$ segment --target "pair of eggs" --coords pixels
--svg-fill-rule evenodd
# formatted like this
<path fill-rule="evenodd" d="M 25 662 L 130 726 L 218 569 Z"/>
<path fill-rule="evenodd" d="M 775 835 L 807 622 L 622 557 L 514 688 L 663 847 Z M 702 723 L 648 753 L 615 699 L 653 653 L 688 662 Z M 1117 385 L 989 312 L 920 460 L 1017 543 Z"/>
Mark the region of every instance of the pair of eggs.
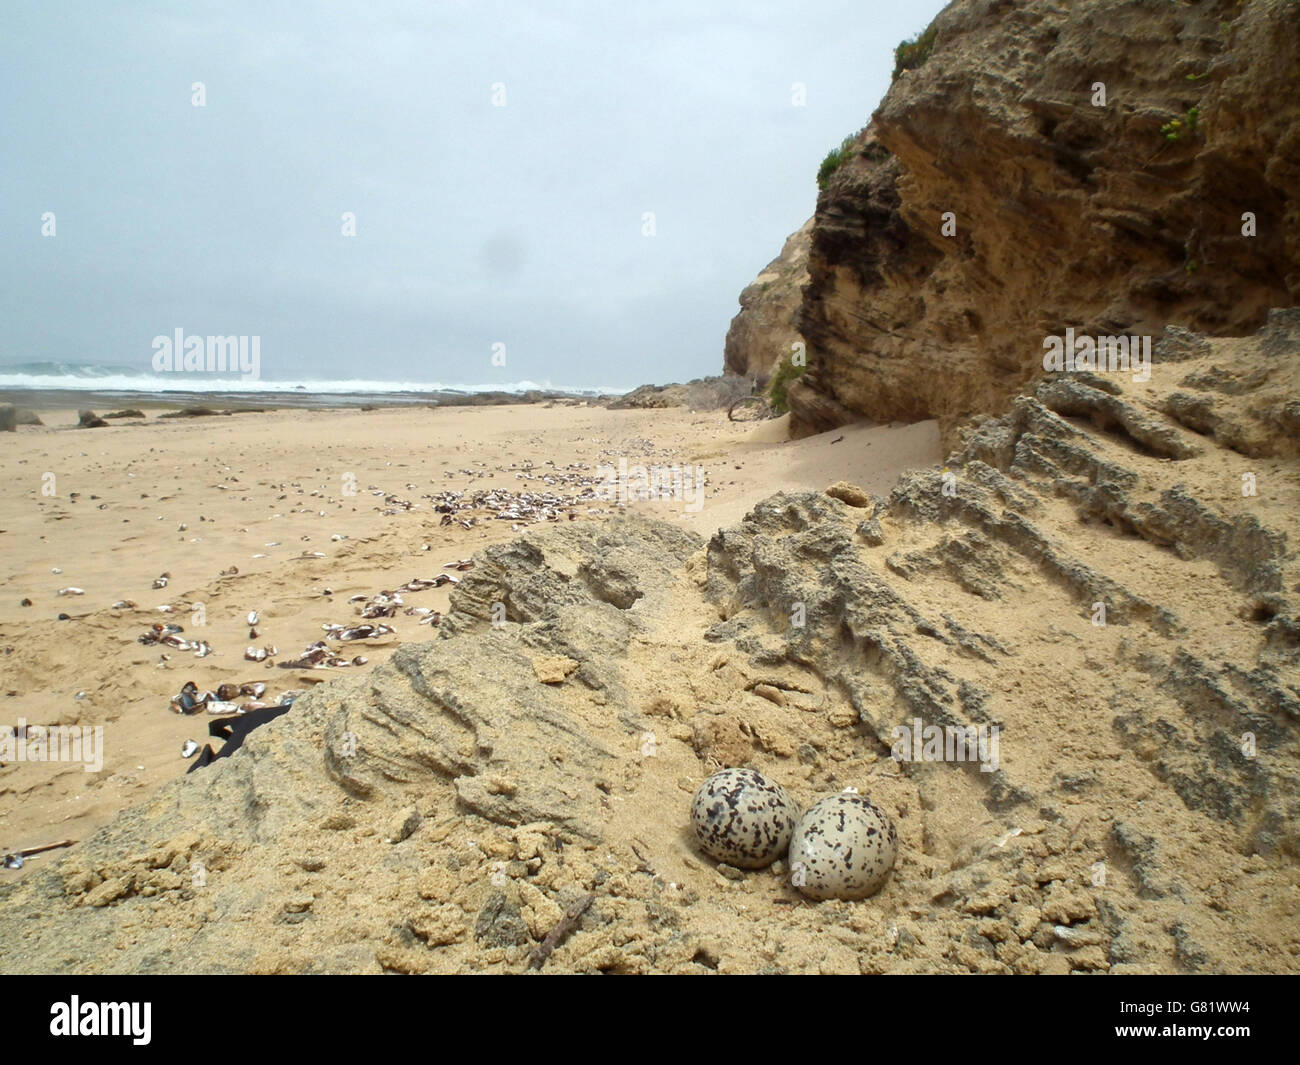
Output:
<path fill-rule="evenodd" d="M 785 789 L 753 770 L 731 768 L 713 774 L 699 788 L 692 803 L 691 820 L 702 850 L 714 859 L 741 868 L 756 869 L 768 866 L 788 850 L 792 884 L 809 898 L 858 900 L 870 896 L 882 886 L 897 857 L 897 834 L 890 818 L 865 797 L 847 791 L 821 799 L 802 814 Z"/>

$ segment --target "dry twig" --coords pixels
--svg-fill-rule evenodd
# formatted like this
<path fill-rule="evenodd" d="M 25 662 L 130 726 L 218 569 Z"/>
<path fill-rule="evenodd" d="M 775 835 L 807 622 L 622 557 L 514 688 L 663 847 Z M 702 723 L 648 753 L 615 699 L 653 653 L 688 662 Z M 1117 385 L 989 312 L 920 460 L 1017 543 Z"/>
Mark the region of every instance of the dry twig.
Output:
<path fill-rule="evenodd" d="M 560 919 L 543 940 L 533 951 L 530 958 L 530 968 L 540 969 L 562 940 L 576 925 L 582 915 L 595 899 L 594 894 L 588 894 L 570 905 Z"/>

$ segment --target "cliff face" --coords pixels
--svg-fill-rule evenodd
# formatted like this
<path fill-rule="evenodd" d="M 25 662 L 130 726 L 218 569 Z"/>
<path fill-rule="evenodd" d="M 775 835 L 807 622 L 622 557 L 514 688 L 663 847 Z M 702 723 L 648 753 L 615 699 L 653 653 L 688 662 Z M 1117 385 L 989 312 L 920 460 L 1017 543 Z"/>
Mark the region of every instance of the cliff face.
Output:
<path fill-rule="evenodd" d="M 1042 371 L 1043 339 L 1071 327 L 1092 335 L 1157 335 L 1169 323 L 1220 335 L 1244 335 L 1259 327 L 1270 307 L 1300 304 L 1300 5 L 1292 0 L 1174 4 L 1082 0 L 1066 5 L 1043 0 L 956 0 L 934 21 L 934 50 L 920 66 L 899 76 L 851 153 L 819 197 L 797 327 L 808 343 L 809 371 L 789 392 L 796 432 L 822 431 L 860 414 L 879 420 L 939 419 L 949 443 L 958 422 L 974 413 L 998 413 Z"/>
<path fill-rule="evenodd" d="M 769 375 L 781 357 L 791 352 L 791 344 L 801 339 L 794 323 L 794 317 L 800 306 L 803 286 L 808 280 L 808 259 L 814 219 L 809 219 L 799 230 L 788 237 L 779 256 L 766 266 L 754 281 L 742 291 L 739 300 L 741 308 L 730 324 L 724 350 L 724 371 L 756 378 Z"/>

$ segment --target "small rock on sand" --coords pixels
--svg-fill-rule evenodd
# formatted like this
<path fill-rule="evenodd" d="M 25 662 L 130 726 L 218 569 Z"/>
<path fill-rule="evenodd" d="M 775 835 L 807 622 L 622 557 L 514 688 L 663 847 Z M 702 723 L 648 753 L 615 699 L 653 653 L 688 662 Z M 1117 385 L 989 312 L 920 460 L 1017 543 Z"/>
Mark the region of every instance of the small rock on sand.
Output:
<path fill-rule="evenodd" d="M 158 417 L 165 418 L 181 418 L 215 416 L 221 414 L 230 414 L 230 411 L 218 411 L 204 406 L 188 406 L 175 411 L 163 413 Z"/>
<path fill-rule="evenodd" d="M 579 667 L 580 663 L 570 658 L 562 656 L 540 656 L 532 659 L 533 667 L 539 681 L 546 684 L 561 684 Z"/>
<path fill-rule="evenodd" d="M 844 481 L 840 481 L 833 484 L 826 489 L 826 494 L 847 504 L 854 507 L 863 508 L 870 505 L 870 496 L 859 486 Z"/>
<path fill-rule="evenodd" d="M 410 837 L 419 827 L 422 821 L 422 816 L 416 808 L 410 807 L 398 813 L 390 823 L 385 835 L 386 840 L 394 844 L 399 843 Z"/>

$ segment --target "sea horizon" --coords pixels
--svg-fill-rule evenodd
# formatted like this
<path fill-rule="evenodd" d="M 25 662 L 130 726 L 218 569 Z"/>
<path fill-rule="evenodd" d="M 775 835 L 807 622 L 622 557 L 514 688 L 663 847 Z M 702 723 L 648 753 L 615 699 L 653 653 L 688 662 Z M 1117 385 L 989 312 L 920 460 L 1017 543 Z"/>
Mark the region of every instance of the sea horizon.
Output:
<path fill-rule="evenodd" d="M 0 391 L 59 391 L 170 396 L 177 394 L 276 394 L 299 392 L 327 395 L 466 393 L 522 393 L 539 391 L 576 395 L 622 395 L 638 385 L 597 387 L 528 380 L 468 383 L 449 381 L 388 380 L 371 378 L 301 377 L 279 379 L 261 376 L 250 380 L 237 373 L 162 373 L 135 371 L 120 365 L 47 361 L 0 364 Z"/>

